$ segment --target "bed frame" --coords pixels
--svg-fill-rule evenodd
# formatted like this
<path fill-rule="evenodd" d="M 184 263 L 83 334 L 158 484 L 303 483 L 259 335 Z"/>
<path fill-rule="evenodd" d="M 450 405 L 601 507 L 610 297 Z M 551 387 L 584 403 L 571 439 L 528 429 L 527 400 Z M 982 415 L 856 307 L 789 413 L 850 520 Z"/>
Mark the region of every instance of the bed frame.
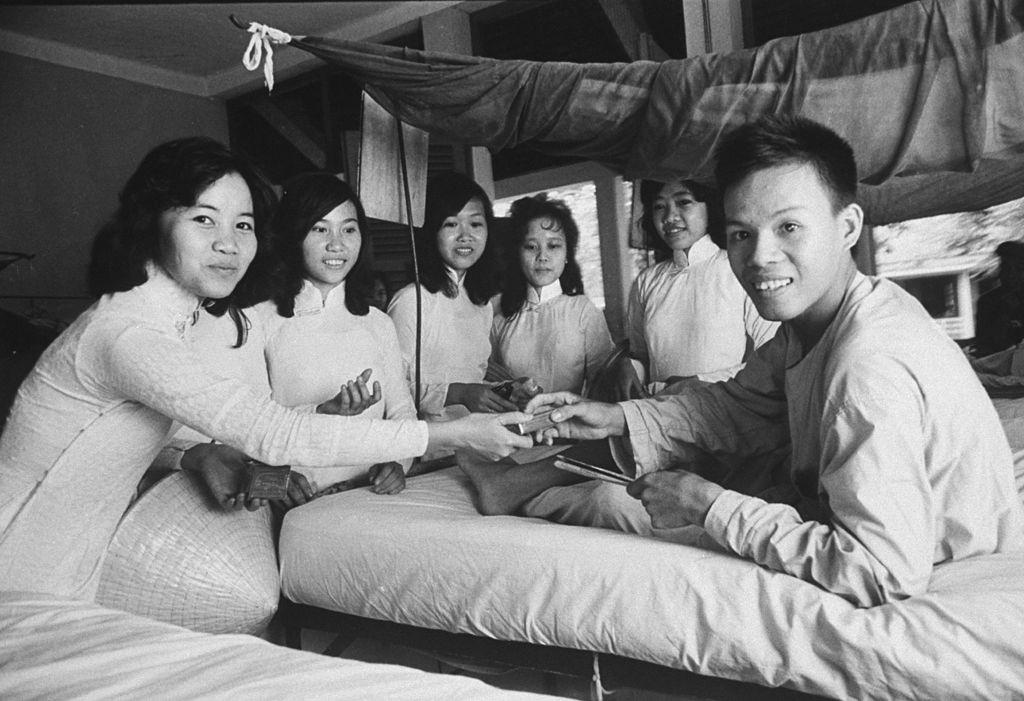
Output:
<path fill-rule="evenodd" d="M 756 684 L 707 676 L 611 654 L 497 639 L 425 628 L 356 616 L 298 603 L 282 597 L 277 615 L 285 630 L 285 642 L 290 647 L 301 650 L 301 634 L 303 629 L 331 633 L 338 636 L 324 653 L 338 655 L 358 638 L 368 638 L 413 649 L 420 652 L 478 664 L 525 669 L 590 680 L 591 699 L 600 700 L 603 694 L 624 687 L 666 694 L 679 694 L 712 701 L 747 701 L 754 698 L 765 701 L 804 701 L 823 698 L 788 689 L 764 687 Z"/>

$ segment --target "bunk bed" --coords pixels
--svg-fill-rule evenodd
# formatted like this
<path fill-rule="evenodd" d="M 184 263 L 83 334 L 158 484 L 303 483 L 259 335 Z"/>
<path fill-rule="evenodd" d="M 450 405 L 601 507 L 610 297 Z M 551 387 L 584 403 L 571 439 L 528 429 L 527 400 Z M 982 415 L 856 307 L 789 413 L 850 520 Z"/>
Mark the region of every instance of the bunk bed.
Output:
<path fill-rule="evenodd" d="M 484 517 L 477 513 L 467 481 L 456 468 L 415 477 L 402 494 L 382 497 L 360 489 L 323 498 L 287 514 L 279 545 L 284 619 L 293 627 L 332 628 L 350 636 L 375 628 L 407 642 L 419 631 L 428 645 L 470 655 L 475 639 L 496 657 L 553 666 L 556 656 L 579 665 L 631 670 L 634 663 L 683 672 L 666 686 L 684 692 L 708 677 L 758 685 L 760 698 L 771 688 L 838 698 L 1011 698 L 1024 690 L 1024 554 L 995 555 L 937 566 L 926 595 L 865 610 L 809 584 L 720 552 L 597 529 L 586 529 L 515 517 Z M 1024 4 L 1018 0 L 930 0 L 906 5 L 832 30 L 776 40 L 756 49 L 675 61 L 622 64 L 544 64 L 443 55 L 310 37 L 276 37 L 344 69 L 364 84 L 367 92 L 403 121 L 443 137 L 495 150 L 522 143 L 550 152 L 593 158 L 628 177 L 709 179 L 713 146 L 729 127 L 763 113 L 785 112 L 812 117 L 844 135 L 854 145 L 868 221 L 882 223 L 988 204 L 1024 195 L 1024 128 L 1019 87 L 1024 81 Z M 749 698 L 750 688 L 730 686 L 715 698 Z M 494 640 L 525 647 L 493 646 Z"/>

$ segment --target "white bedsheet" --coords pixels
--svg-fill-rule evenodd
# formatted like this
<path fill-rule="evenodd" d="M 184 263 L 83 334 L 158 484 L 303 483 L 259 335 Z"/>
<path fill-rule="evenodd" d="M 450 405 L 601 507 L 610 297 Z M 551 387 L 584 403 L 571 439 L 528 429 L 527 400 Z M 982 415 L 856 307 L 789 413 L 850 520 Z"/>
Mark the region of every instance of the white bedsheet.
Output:
<path fill-rule="evenodd" d="M 282 648 L 248 635 L 215 635 L 196 632 L 89 603 L 55 599 L 44 595 L 4 592 L 0 594 L 0 697 L 6 701 L 35 699 L 321 699 L 363 701 L 367 699 L 539 699 L 548 697 L 502 691 L 470 678 L 433 674 L 401 666 L 363 663 Z"/>
<path fill-rule="evenodd" d="M 1003 699 L 1024 697 L 1024 555 L 987 556 L 937 568 L 928 594 L 899 603 L 863 610 L 810 584 L 722 553 L 610 531 L 561 525 L 529 518 L 480 516 L 473 506 L 468 482 L 456 468 L 411 479 L 405 492 L 390 497 L 359 490 L 328 496 L 288 513 L 280 540 L 283 593 L 294 601 L 365 617 L 496 638 L 612 653 L 690 671 L 841 698 L 918 699 Z"/>

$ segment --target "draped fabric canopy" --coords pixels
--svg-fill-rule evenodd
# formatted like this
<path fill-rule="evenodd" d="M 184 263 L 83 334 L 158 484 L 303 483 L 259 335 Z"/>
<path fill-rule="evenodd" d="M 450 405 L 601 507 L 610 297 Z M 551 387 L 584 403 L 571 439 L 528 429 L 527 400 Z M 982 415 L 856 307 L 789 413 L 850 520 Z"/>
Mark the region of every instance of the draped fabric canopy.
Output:
<path fill-rule="evenodd" d="M 378 101 L 407 123 L 454 141 L 498 150 L 524 143 L 546 153 L 584 157 L 609 166 L 627 178 L 712 180 L 713 149 L 725 131 L 765 113 L 801 114 L 830 126 L 853 145 L 858 161 L 862 200 L 871 222 L 882 223 L 965 209 L 980 209 L 1024 194 L 1024 0 L 922 0 L 831 29 L 773 40 L 757 48 L 670 61 L 596 64 L 548 63 L 454 55 L 311 37 L 290 42 L 351 74 Z"/>

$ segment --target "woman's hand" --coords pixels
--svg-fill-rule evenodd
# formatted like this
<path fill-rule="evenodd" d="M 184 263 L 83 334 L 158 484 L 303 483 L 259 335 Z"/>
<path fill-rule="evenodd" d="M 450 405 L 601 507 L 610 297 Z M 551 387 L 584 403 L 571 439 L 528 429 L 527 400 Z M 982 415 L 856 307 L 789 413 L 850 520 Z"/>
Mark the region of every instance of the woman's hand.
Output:
<path fill-rule="evenodd" d="M 632 360 L 628 356 L 624 356 L 616 363 L 614 378 L 614 401 L 622 401 L 643 398 L 649 396 L 646 388 L 638 375 Z"/>
<path fill-rule="evenodd" d="M 466 406 L 471 412 L 484 413 L 495 413 L 517 411 L 518 407 L 511 401 L 502 397 L 493 391 L 490 385 L 478 383 L 450 383 L 445 403 L 446 406 L 460 404 Z"/>
<path fill-rule="evenodd" d="M 516 407 L 517 409 L 522 410 L 529 401 L 543 391 L 543 390 L 532 377 L 524 377 L 513 381 L 511 393 L 509 399 Z"/>
<path fill-rule="evenodd" d="M 601 439 L 606 437 L 623 435 L 625 431 L 625 417 L 621 406 L 614 404 L 584 400 L 580 396 L 570 392 L 556 392 L 536 396 L 525 406 L 525 411 L 532 414 L 552 410 L 550 417 L 556 426 L 542 430 L 535 435 L 536 440 L 550 445 L 554 438 L 581 439 Z"/>
<path fill-rule="evenodd" d="M 474 413 L 452 421 L 428 423 L 428 441 L 427 452 L 449 452 L 457 450 L 470 450 L 490 460 L 498 460 L 520 449 L 532 447 L 534 443 L 531 437 L 518 435 L 507 427 L 511 424 L 525 422 L 531 415 L 520 412 L 511 412 L 502 414 Z"/>
<path fill-rule="evenodd" d="M 271 503 L 278 511 L 282 512 L 306 503 L 311 500 L 316 492 L 316 485 L 310 483 L 304 475 L 294 470 L 290 472 L 287 494 L 283 499 L 272 500 Z"/>
<path fill-rule="evenodd" d="M 215 501 L 226 509 L 238 510 L 244 507 L 253 512 L 269 502 L 263 499 L 247 499 L 244 487 L 247 473 L 244 453 L 227 445 L 208 443 L 203 443 L 192 447 L 184 452 L 181 461 L 182 469 L 197 473 L 202 477 Z"/>
<path fill-rule="evenodd" d="M 329 400 L 317 406 L 316 413 L 350 416 L 358 415 L 374 404 L 380 401 L 382 396 L 380 382 L 374 380 L 371 391 L 368 384 L 373 369 L 367 368 L 356 378 L 341 386 L 339 393 Z"/>
<path fill-rule="evenodd" d="M 374 464 L 369 470 L 369 478 L 371 482 L 370 490 L 377 494 L 397 494 L 405 488 L 405 474 L 401 464 L 393 461 Z"/>

